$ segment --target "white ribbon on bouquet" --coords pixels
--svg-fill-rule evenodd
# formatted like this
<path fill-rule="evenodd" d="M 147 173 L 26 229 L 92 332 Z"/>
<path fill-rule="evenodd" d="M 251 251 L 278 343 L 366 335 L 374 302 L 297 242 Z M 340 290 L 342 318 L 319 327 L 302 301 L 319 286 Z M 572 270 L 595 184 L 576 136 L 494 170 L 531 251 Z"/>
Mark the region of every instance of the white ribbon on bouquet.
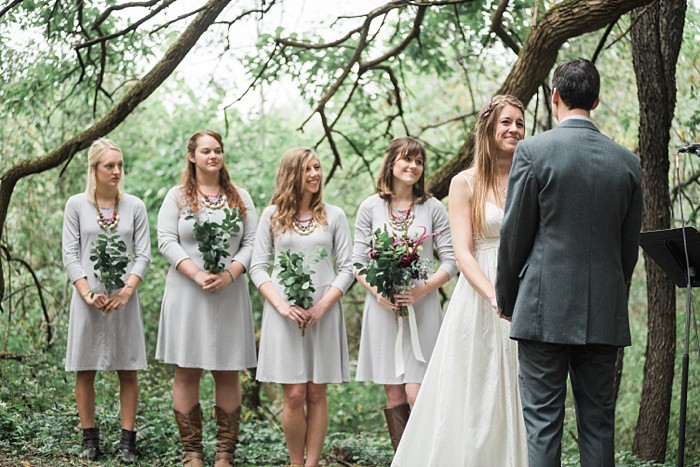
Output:
<path fill-rule="evenodd" d="M 425 362 L 419 340 L 415 311 L 412 305 L 408 305 L 408 314 L 409 332 L 411 343 L 411 348 L 416 359 L 421 362 Z M 403 343 L 403 316 L 399 316 L 397 319 L 398 330 L 395 345 L 395 372 L 397 377 L 401 376 L 405 371 L 404 366 Z"/>

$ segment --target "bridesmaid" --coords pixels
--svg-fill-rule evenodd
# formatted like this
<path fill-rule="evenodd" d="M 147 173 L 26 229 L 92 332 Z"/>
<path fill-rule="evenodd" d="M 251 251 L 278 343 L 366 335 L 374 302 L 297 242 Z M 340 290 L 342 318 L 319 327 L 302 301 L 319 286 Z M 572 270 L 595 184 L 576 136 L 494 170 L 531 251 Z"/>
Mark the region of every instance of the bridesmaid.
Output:
<path fill-rule="evenodd" d="M 429 235 L 422 244 L 421 259 L 433 260 L 435 247 L 440 264 L 438 269 L 424 281 L 416 281 L 413 288 L 395 295 L 395 305 L 382 296 L 356 271 L 357 280 L 367 289 L 364 310 L 356 380 L 383 384 L 386 392 L 387 403 L 384 411 L 393 448 L 397 447 L 419 389 L 436 341 L 441 322 L 441 308 L 437 290 L 456 274 L 457 270 L 451 239 L 448 215 L 442 203 L 427 193 L 424 186 L 426 155 L 423 145 L 416 139 L 409 137 L 398 137 L 391 142 L 386 152 L 376 187 L 377 193 L 364 200 L 359 208 L 356 220 L 353 263 L 366 263 L 370 251 L 373 231 L 386 226 L 397 235 L 406 233 L 415 240 L 422 235 Z M 410 327 L 406 319 L 401 320 L 402 332 L 401 343 L 397 342 L 398 328 L 394 314 L 396 306 L 414 306 L 417 326 L 417 344 L 412 344 Z M 401 345 L 399 354 L 395 354 L 395 343 Z"/>
<path fill-rule="evenodd" d="M 340 299 L 354 281 L 351 260 L 352 251 L 350 230 L 344 212 L 339 208 L 323 202 L 321 165 L 315 151 L 298 147 L 287 152 L 281 160 L 270 205 L 263 211 L 258 229 L 251 269 L 251 278 L 266 299 L 263 312 L 257 380 L 282 383 L 284 399 L 282 420 L 291 466 L 318 466 L 329 420 L 326 392 L 327 383 L 349 382 L 349 367 L 345 325 Z M 278 254 L 286 250 L 303 254 L 311 268 L 312 281 L 316 290 L 313 296 L 313 306 L 307 309 L 291 304 L 286 298 L 284 287 L 280 284 Z M 324 258 L 317 258 L 319 248 L 328 253 Z M 275 265 L 270 276 L 269 265 L 272 259 Z"/>
<path fill-rule="evenodd" d="M 170 189 L 158 214 L 158 249 L 170 262 L 161 309 L 156 358 L 175 365 L 173 388 L 173 405 L 183 447 L 183 464 L 194 467 L 203 465 L 202 422 L 199 397 L 200 380 L 205 369 L 211 371 L 215 385 L 215 408 L 217 427 L 216 467 L 232 466 L 238 438 L 241 404 L 241 386 L 238 371 L 256 366 L 255 342 L 251 306 L 244 273 L 251 259 L 257 216 L 251 197 L 245 190 L 235 187 L 226 168 L 224 157 L 224 147 L 221 135 L 213 131 L 199 131 L 191 137 L 187 146 L 186 165 L 181 184 Z M 194 214 L 203 220 L 218 221 L 224 218 L 224 208 L 237 208 L 242 219 L 239 233 L 226 240 L 229 244 L 226 269 L 217 274 L 204 270 L 204 262 L 193 233 L 194 221 L 187 216 Z"/>
<path fill-rule="evenodd" d="M 137 289 L 150 263 L 150 241 L 148 221 L 144 203 L 139 199 L 123 192 L 123 155 L 121 149 L 111 140 L 102 138 L 93 142 L 88 153 L 87 182 L 85 192 L 71 197 L 66 203 L 62 238 L 63 264 L 74 286 L 71 302 L 66 355 L 66 371 L 76 371 L 75 395 L 83 434 L 83 450 L 81 456 L 93 461 L 99 457 L 99 430 L 95 425 L 95 396 L 94 381 L 97 370 L 116 370 L 119 379 L 122 432 L 119 447 L 121 463 L 130 464 L 135 462 L 136 446 L 135 420 L 138 397 L 137 370 L 146 369 L 145 345 L 142 318 Z M 104 287 L 96 278 L 90 250 L 100 234 L 117 234 L 127 247 L 126 254 L 134 259 L 128 263 L 124 277 L 125 287 L 108 296 Z"/>

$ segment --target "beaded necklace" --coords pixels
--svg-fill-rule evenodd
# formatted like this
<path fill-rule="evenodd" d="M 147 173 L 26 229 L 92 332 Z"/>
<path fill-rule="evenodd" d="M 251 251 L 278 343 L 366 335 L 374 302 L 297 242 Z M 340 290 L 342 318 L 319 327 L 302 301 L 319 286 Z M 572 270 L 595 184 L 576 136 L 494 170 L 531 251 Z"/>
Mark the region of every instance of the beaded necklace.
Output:
<path fill-rule="evenodd" d="M 204 206 L 210 209 L 219 209 L 226 205 L 227 199 L 226 194 L 220 190 L 214 195 L 209 195 L 199 191 L 202 202 Z"/>
<path fill-rule="evenodd" d="M 117 208 L 118 206 L 117 200 L 115 198 L 115 205 L 113 209 L 110 217 L 105 217 L 100 208 L 96 204 L 97 212 L 97 222 L 100 227 L 108 231 L 114 230 L 117 226 L 119 222 L 119 217 Z"/>
<path fill-rule="evenodd" d="M 302 219 L 296 216 L 293 217 L 292 224 L 294 231 L 301 235 L 305 236 L 310 234 L 314 231 L 316 227 L 316 223 L 312 214 L 308 218 Z"/>
<path fill-rule="evenodd" d="M 415 215 L 414 216 L 413 204 L 411 204 L 407 210 L 398 210 L 393 208 L 390 202 L 388 207 L 389 215 L 389 222 L 391 226 L 394 230 L 401 231 L 407 231 L 409 227 L 413 222 Z"/>

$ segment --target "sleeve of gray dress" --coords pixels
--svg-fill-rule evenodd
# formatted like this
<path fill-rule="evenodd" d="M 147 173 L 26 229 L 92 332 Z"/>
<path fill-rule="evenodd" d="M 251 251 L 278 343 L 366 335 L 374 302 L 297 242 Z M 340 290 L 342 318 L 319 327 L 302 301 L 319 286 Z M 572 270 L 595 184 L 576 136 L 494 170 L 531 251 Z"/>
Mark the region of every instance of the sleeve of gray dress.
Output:
<path fill-rule="evenodd" d="M 345 294 L 352 284 L 354 280 L 352 257 L 352 247 L 350 230 L 348 222 L 344 212 L 339 208 L 334 208 L 337 214 L 333 216 L 333 225 L 331 226 L 333 230 L 333 252 L 336 263 L 336 277 L 331 285 L 341 290 Z"/>
<path fill-rule="evenodd" d="M 437 254 L 440 264 L 439 269 L 442 269 L 449 274 L 449 277 L 453 277 L 458 271 L 451 236 L 449 217 L 443 204 L 438 200 L 433 198 L 435 207 L 432 210 L 432 214 L 433 232 L 438 234 L 434 238 Z"/>
<path fill-rule="evenodd" d="M 352 262 L 364 264 L 368 262 L 368 256 L 370 251 L 372 238 L 372 216 L 371 207 L 369 202 L 371 198 L 367 198 L 359 207 L 355 223 L 355 232 Z"/>
<path fill-rule="evenodd" d="M 250 269 L 250 277 L 257 289 L 264 283 L 272 280 L 269 274 L 269 266 L 270 260 L 274 254 L 274 244 L 270 228 L 270 220 L 271 214 L 275 208 L 269 205 L 263 212 L 257 227 Z"/>
<path fill-rule="evenodd" d="M 145 205 L 140 199 L 135 198 L 136 203 L 134 209 L 134 236 L 133 241 L 134 261 L 131 273 L 136 275 L 143 279 L 150 264 L 151 256 L 151 250 L 149 224 Z"/>
<path fill-rule="evenodd" d="M 258 221 L 257 213 L 251 197 L 247 191 L 239 189 L 239 193 L 246 207 L 246 216 L 243 222 L 242 236 L 239 248 L 232 260 L 239 261 L 247 271 L 249 269 L 253 252 Z"/>
<path fill-rule="evenodd" d="M 79 279 L 87 276 L 80 263 L 80 223 L 77 202 L 75 198 L 70 198 L 66 204 L 64 212 L 64 219 L 62 235 L 62 254 L 63 264 L 72 283 Z"/>
<path fill-rule="evenodd" d="M 180 189 L 176 187 L 169 191 L 158 213 L 157 228 L 157 238 L 159 250 L 171 264 L 176 267 L 181 261 L 190 258 L 180 244 L 178 228 L 180 214 L 180 210 L 177 200 L 177 194 Z"/>

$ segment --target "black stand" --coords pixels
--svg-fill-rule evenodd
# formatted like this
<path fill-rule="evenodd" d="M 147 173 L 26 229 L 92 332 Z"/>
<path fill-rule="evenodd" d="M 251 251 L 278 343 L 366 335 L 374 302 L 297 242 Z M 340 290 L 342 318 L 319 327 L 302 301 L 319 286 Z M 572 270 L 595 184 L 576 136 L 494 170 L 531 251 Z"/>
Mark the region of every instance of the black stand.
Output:
<path fill-rule="evenodd" d="M 682 370 L 681 393 L 679 420 L 678 466 L 683 467 L 684 463 L 685 439 L 687 404 L 689 357 L 690 315 L 692 304 L 692 288 L 700 285 L 700 271 L 697 267 L 700 263 L 700 232 L 691 227 L 645 232 L 641 233 L 640 244 L 647 253 L 662 269 L 678 287 L 686 287 L 686 307 L 684 349 L 682 359 Z"/>

